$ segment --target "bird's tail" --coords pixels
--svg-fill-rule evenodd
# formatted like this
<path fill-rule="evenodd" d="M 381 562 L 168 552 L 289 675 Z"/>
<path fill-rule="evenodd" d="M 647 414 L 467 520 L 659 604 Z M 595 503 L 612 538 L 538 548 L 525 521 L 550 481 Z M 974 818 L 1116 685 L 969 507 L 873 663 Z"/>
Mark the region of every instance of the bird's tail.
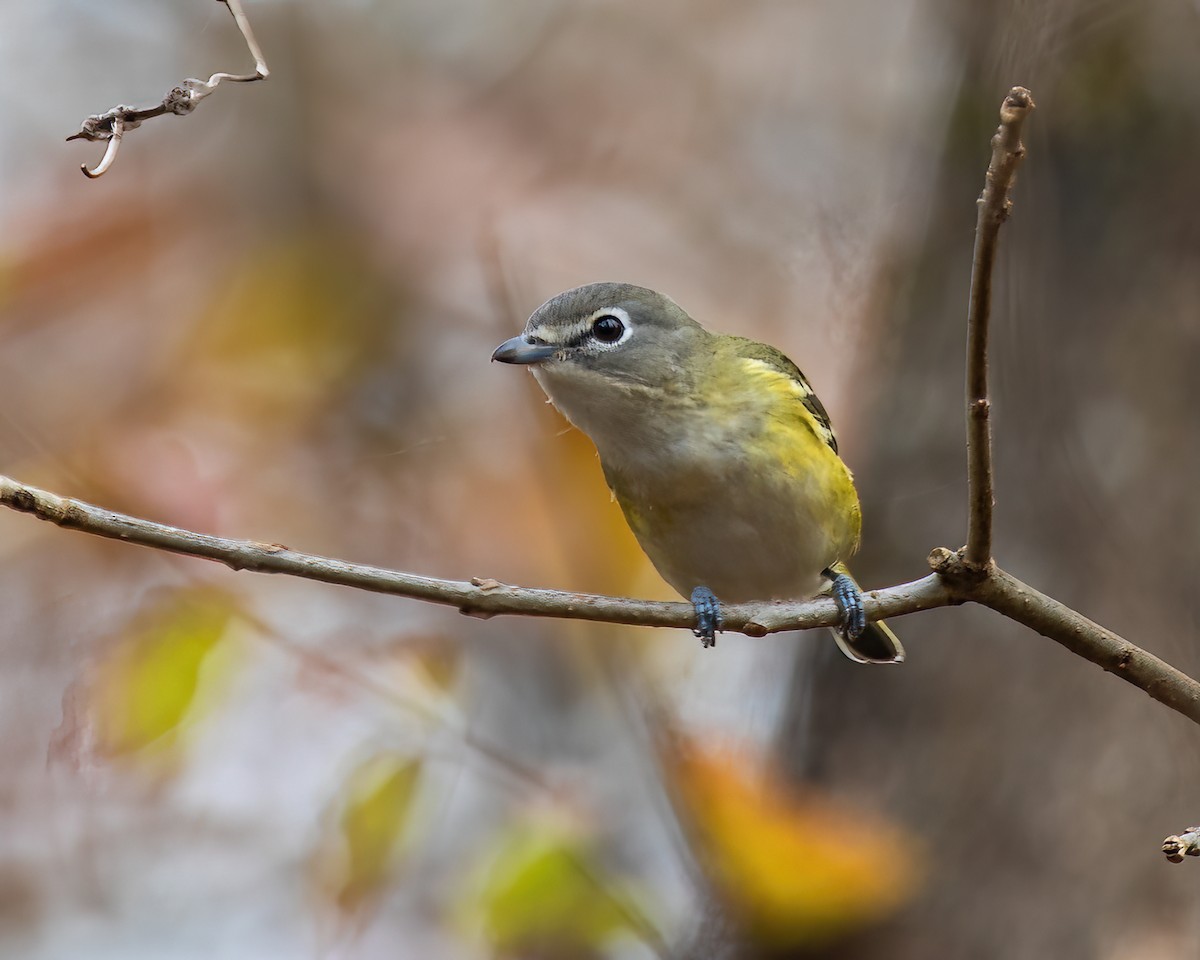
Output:
<path fill-rule="evenodd" d="M 905 651 L 900 641 L 883 620 L 868 623 L 862 634 L 854 639 L 847 637 L 839 628 L 832 631 L 839 647 L 848 658 L 858 663 L 899 663 L 905 660 Z M 845 564 L 839 562 L 830 567 L 833 572 L 853 578 Z"/>

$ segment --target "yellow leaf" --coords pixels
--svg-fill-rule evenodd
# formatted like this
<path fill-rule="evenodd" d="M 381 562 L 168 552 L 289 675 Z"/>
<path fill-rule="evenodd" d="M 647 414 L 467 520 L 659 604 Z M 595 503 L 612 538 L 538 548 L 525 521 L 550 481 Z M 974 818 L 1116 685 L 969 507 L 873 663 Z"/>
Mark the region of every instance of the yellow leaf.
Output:
<path fill-rule="evenodd" d="M 102 754 L 113 758 L 139 752 L 153 745 L 168 748 L 193 705 L 200 683 L 202 667 L 224 636 L 234 613 L 229 597 L 207 589 L 175 591 L 139 614 L 126 633 L 94 667 L 85 695 L 95 747 Z"/>
<path fill-rule="evenodd" d="M 553 830 L 520 829 L 507 839 L 493 867 L 483 895 L 484 920 L 489 937 L 500 953 L 515 956 L 589 956 L 598 953 L 606 940 L 615 933 L 632 928 L 616 897 L 625 895 L 597 862 L 593 848 L 582 840 Z"/>
<path fill-rule="evenodd" d="M 322 894 L 342 912 L 353 913 L 372 903 L 391 878 L 398 864 L 407 835 L 413 801 L 421 770 L 420 760 L 389 752 L 380 752 L 359 763 L 343 783 L 337 803 L 340 812 L 316 851 L 314 867 Z"/>
<path fill-rule="evenodd" d="M 394 325 L 395 316 L 380 280 L 364 266 L 365 260 L 332 236 L 318 231 L 302 232 L 272 239 L 242 259 L 209 307 L 188 350 L 195 389 L 203 391 L 210 404 L 226 403 L 237 406 L 239 419 L 264 413 L 306 423 L 313 407 L 329 404 L 328 391 L 340 383 L 352 383 L 362 364 L 372 361 Z M 194 363 L 197 356 L 205 358 L 205 363 Z"/>
<path fill-rule="evenodd" d="M 914 845 L 898 827 L 811 792 L 802 795 L 790 790 L 778 778 L 731 752 L 693 752 L 675 758 L 673 771 L 699 845 L 712 878 L 750 937 L 773 947 L 820 944 L 891 915 L 915 894 L 920 880 Z"/>

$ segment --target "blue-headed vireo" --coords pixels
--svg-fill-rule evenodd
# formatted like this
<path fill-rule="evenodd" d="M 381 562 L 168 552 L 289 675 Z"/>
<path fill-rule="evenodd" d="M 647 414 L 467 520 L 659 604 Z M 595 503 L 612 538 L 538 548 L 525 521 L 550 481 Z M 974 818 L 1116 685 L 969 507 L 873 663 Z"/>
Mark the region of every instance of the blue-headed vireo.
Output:
<path fill-rule="evenodd" d="M 890 663 L 904 660 L 903 646 L 882 621 L 867 625 L 860 590 L 843 563 L 859 547 L 861 511 L 850 472 L 841 459 L 828 415 L 801 371 L 778 350 L 753 340 L 708 332 L 666 295 L 624 283 L 595 283 L 561 293 L 533 312 L 522 334 L 497 347 L 491 359 L 528 366 L 554 405 L 596 444 L 606 480 L 636 537 L 663 578 L 696 606 L 698 635 L 710 647 L 721 624 L 719 597 L 729 602 L 806 597 L 828 589 L 841 611 L 841 626 L 833 632 L 846 655 L 859 662 Z"/>

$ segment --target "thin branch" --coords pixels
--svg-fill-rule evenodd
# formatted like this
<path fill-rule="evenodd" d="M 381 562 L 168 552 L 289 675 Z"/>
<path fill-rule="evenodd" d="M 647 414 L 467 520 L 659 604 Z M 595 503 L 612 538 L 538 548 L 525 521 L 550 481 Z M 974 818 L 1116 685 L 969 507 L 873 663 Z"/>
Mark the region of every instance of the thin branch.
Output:
<path fill-rule="evenodd" d="M 188 556 L 218 561 L 237 571 L 276 573 L 456 607 L 462 613 L 483 618 L 505 614 L 660 627 L 691 628 L 696 615 L 690 603 L 640 600 L 513 586 L 488 578 L 459 581 L 433 578 L 294 551 L 280 545 L 217 537 L 140 519 L 32 487 L 0 474 L 0 505 L 37 516 L 58 526 Z M 833 600 L 822 598 L 808 601 L 762 602 L 724 606 L 725 629 L 760 637 L 785 630 L 835 626 L 840 618 Z M 921 580 L 865 594 L 868 616 L 874 620 L 962 602 L 942 578 L 932 574 Z"/>
<path fill-rule="evenodd" d="M 992 559 L 992 530 L 994 498 L 987 354 L 993 272 L 999 231 L 1011 208 L 1010 191 L 1025 150 L 1020 138 L 1023 122 L 1035 105 L 1029 90 L 1018 86 L 1011 89 L 1001 106 L 999 127 L 992 139 L 992 155 L 979 201 L 968 314 L 967 379 L 966 385 L 969 518 L 966 558 L 967 563 L 984 566 Z"/>
<path fill-rule="evenodd" d="M 519 615 L 656 627 L 691 628 L 696 613 L 690 604 L 630 599 L 507 585 L 488 578 L 459 581 L 438 579 L 294 551 L 280 545 L 217 537 L 140 519 L 44 491 L 0 474 L 0 504 L 66 528 L 188 556 L 218 561 L 237 571 L 276 573 L 451 606 L 471 616 Z M 1156 657 L 991 565 L 983 571 L 966 562 L 962 554 L 938 547 L 929 557 L 935 572 L 922 579 L 864 594 L 869 619 L 894 618 L 914 612 L 975 601 L 1031 628 L 1138 687 L 1156 699 L 1200 725 L 1200 683 Z M 802 601 L 764 601 L 724 606 L 726 629 L 757 637 L 784 631 L 836 626 L 840 613 L 830 598 Z"/>
<path fill-rule="evenodd" d="M 1162 850 L 1167 859 L 1173 863 L 1181 863 L 1185 856 L 1200 856 L 1200 827 L 1188 827 L 1184 834 L 1169 836 L 1163 840 Z"/>
<path fill-rule="evenodd" d="M 240 0 L 218 0 L 230 10 L 255 63 L 255 73 L 239 75 L 221 72 L 212 74 L 207 81 L 191 78 L 185 79 L 181 85 L 172 88 L 159 104 L 144 108 L 119 105 L 102 114 L 89 116 L 82 123 L 78 132 L 66 138 L 68 140 L 83 139 L 95 142 L 108 141 L 102 161 L 93 169 L 82 163 L 80 168 L 88 178 L 95 179 L 104 174 L 113 164 L 124 133 L 138 127 L 146 120 L 168 114 L 184 116 L 191 113 L 200 102 L 211 94 L 222 81 L 249 82 L 265 79 L 269 76 L 269 71 L 249 23 L 242 9 Z"/>
<path fill-rule="evenodd" d="M 964 555 L 939 548 L 930 557 L 931 564 L 939 574 L 957 584 L 962 595 L 1059 643 L 1070 651 L 1141 689 L 1151 697 L 1200 725 L 1200 682 L 1148 652 L 991 564 L 982 577 L 979 569 L 966 561 Z"/>

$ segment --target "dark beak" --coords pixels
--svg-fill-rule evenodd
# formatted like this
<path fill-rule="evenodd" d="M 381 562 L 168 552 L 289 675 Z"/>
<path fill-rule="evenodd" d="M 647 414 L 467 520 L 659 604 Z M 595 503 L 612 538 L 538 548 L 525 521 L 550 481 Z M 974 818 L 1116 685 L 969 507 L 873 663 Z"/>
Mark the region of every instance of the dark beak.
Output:
<path fill-rule="evenodd" d="M 491 360 L 514 364 L 534 364 L 542 362 L 550 358 L 558 351 L 558 347 L 554 345 L 528 342 L 523 335 L 512 338 L 506 341 L 497 348 L 492 355 Z"/>

